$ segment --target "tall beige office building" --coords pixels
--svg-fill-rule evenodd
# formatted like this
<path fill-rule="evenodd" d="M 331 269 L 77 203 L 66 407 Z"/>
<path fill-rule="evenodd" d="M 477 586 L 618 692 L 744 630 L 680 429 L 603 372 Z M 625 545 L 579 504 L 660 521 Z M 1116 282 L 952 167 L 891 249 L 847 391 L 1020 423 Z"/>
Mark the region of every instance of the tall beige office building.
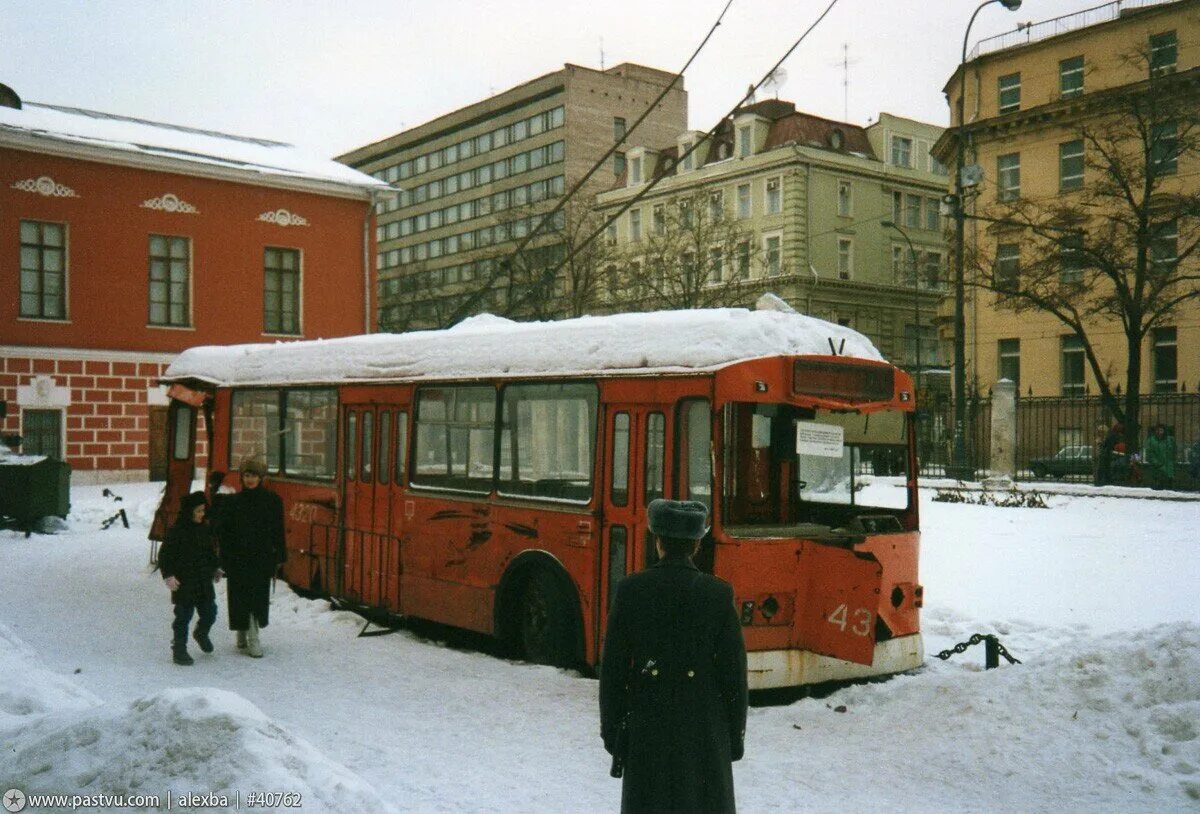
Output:
<path fill-rule="evenodd" d="M 674 79 L 673 73 L 625 62 L 604 71 L 571 65 L 341 156 L 340 161 L 403 189 L 397 200 L 379 205 L 378 222 L 379 329 L 386 331 L 441 327 L 470 311 L 507 312 L 515 296 L 508 266 L 501 262 L 530 231 L 538 214 L 550 208 L 582 177 Z M 593 179 L 604 188 L 623 172 L 626 149 L 672 141 L 687 126 L 687 96 L 681 78 Z M 561 240 L 551 228 L 535 237 L 523 257 L 549 265 L 563 252 Z M 579 195 L 582 204 L 592 196 Z"/>

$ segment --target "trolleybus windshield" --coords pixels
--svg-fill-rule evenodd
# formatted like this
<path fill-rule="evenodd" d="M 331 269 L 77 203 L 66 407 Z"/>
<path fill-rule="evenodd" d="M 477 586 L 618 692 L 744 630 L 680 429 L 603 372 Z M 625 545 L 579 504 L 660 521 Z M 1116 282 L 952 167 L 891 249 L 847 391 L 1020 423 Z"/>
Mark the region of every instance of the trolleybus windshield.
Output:
<path fill-rule="evenodd" d="M 881 514 L 899 517 L 908 508 L 910 498 L 907 474 L 909 432 L 908 413 L 893 410 L 865 413 L 807 409 L 787 404 L 739 403 L 725 407 L 725 528 L 737 537 L 740 531 L 755 537 L 753 527 L 779 527 L 815 524 L 833 527 L 847 526 L 856 516 Z M 901 530 L 898 518 L 893 530 Z"/>

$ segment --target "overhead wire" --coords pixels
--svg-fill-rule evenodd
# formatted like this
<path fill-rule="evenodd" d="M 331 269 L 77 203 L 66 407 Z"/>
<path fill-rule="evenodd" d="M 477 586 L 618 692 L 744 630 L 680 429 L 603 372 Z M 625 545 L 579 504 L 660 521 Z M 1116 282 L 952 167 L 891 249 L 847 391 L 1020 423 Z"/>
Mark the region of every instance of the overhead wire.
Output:
<path fill-rule="evenodd" d="M 736 113 L 768 80 L 836 6 L 839 0 L 832 0 L 829 4 L 806 30 L 802 33 L 758 82 L 751 86 L 743 97 L 700 139 L 696 139 L 686 151 L 672 159 L 668 160 L 661 173 L 646 183 L 642 189 L 610 215 L 580 244 L 571 248 L 564 259 L 543 275 L 542 284 L 553 281 L 557 275 L 573 258 L 587 247 L 626 211 L 646 197 L 671 171 L 704 143 L 713 140 L 725 121 Z M 519 301 L 519 306 L 536 293 L 538 288 L 534 287 Z"/>
<path fill-rule="evenodd" d="M 676 86 L 715 33 L 732 4 L 734 0 L 727 0 L 716 20 L 682 67 L 640 115 L 592 166 L 550 210 L 539 218 L 527 234 L 509 254 L 507 262 L 511 281 L 512 263 L 547 224 L 553 223 L 554 219 L 607 161 L 618 150 Z M 449 321 L 453 322 L 465 316 L 488 291 L 482 287 L 461 304 Z M 552 271 L 555 275 L 575 255 L 571 253 L 563 262 Z"/>

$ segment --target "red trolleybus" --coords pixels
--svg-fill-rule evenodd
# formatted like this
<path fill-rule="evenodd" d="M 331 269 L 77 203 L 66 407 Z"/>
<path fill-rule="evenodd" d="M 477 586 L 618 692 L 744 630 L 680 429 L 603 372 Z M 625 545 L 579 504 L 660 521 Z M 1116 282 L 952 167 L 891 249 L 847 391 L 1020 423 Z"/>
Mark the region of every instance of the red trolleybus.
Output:
<path fill-rule="evenodd" d="M 597 665 L 608 606 L 618 579 L 655 561 L 645 530 L 645 506 L 659 496 L 698 500 L 711 507 L 712 528 L 702 543 L 696 564 L 732 583 L 748 647 L 751 688 L 783 687 L 896 673 L 921 665 L 918 513 L 911 377 L 885 362 L 866 338 L 850 329 L 791 313 L 723 309 L 621 315 L 524 324 L 484 315 L 447 330 L 265 345 L 194 348 L 180 355 L 163 377 L 170 386 L 170 474 L 154 534 L 160 534 L 192 481 L 198 424 L 207 432 L 210 468 L 237 484 L 234 468 L 247 453 L 265 459 L 269 484 L 285 501 L 289 583 L 366 609 L 427 619 L 496 636 L 533 662 Z"/>

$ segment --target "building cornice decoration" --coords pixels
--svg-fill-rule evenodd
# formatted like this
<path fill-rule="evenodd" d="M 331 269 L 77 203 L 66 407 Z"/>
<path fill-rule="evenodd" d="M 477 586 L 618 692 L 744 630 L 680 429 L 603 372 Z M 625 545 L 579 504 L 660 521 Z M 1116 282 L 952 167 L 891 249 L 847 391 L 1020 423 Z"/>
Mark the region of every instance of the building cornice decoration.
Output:
<path fill-rule="evenodd" d="M 306 218 L 282 208 L 277 210 L 265 212 L 259 215 L 257 220 L 262 222 L 273 223 L 283 227 L 296 226 L 308 226 L 309 222 Z"/>
<path fill-rule="evenodd" d="M 47 197 L 81 197 L 72 189 L 56 182 L 49 176 L 41 176 L 35 179 L 31 178 L 13 183 L 11 187 L 18 190 L 37 194 Z"/>
<path fill-rule="evenodd" d="M 140 206 L 144 208 L 172 213 L 185 214 L 199 214 L 199 210 L 193 205 L 183 200 L 173 193 L 165 193 L 159 197 L 146 200 Z"/>

